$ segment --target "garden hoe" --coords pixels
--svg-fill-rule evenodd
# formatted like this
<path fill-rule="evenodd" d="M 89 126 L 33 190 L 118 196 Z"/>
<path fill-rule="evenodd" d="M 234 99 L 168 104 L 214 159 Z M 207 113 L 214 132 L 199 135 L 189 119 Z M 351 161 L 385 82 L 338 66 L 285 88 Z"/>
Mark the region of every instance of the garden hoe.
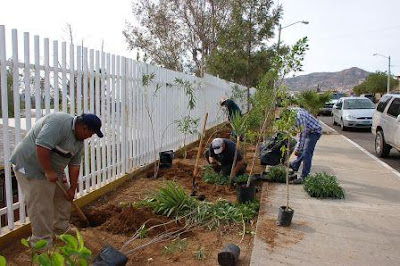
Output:
<path fill-rule="evenodd" d="M 205 130 L 206 124 L 208 117 L 208 113 L 206 113 L 204 120 L 201 137 L 200 140 L 198 150 L 193 173 L 192 188 L 191 196 L 197 196 L 197 189 L 198 187 L 196 181 L 196 177 L 198 174 L 198 165 L 199 159 L 201 155 L 201 151 L 202 147 L 203 137 L 205 134 Z M 198 199 L 202 201 L 205 199 L 205 195 L 202 194 L 198 196 Z"/>

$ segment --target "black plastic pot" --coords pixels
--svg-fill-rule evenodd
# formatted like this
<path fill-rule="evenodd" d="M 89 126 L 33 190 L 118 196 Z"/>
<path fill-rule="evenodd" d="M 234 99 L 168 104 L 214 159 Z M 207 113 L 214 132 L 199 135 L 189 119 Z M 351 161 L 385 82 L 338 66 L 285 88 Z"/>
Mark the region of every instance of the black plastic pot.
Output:
<path fill-rule="evenodd" d="M 159 154 L 160 160 L 160 168 L 167 168 L 171 166 L 172 165 L 173 157 L 174 159 L 174 154 L 173 150 L 169 150 L 169 151 L 160 152 Z"/>
<path fill-rule="evenodd" d="M 244 203 L 253 201 L 255 196 L 255 190 L 256 192 L 255 185 L 252 181 L 249 186 L 248 188 L 246 184 L 246 183 L 241 184 L 241 183 L 236 184 L 237 201 L 240 203 Z"/>
<path fill-rule="evenodd" d="M 101 253 L 94 259 L 93 264 L 95 266 L 123 266 L 127 264 L 128 258 L 122 253 L 112 247 L 113 246 L 106 245 L 106 246 L 102 248 Z"/>
<path fill-rule="evenodd" d="M 277 220 L 276 225 L 281 226 L 289 226 L 291 225 L 292 217 L 293 219 L 294 210 L 291 208 L 290 207 L 286 208 L 286 206 L 281 206 L 279 209 L 278 219 Z"/>
<path fill-rule="evenodd" d="M 228 243 L 221 252 L 218 253 L 218 263 L 223 266 L 232 266 L 237 265 L 240 253 L 240 248 L 234 244 L 230 243 Z"/>

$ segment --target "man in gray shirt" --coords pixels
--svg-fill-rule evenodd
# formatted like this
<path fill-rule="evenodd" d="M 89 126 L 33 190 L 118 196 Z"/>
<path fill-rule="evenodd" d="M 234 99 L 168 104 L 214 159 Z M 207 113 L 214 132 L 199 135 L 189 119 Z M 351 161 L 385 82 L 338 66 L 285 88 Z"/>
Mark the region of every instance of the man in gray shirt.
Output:
<path fill-rule="evenodd" d="M 54 235 L 63 233 L 68 230 L 71 205 L 70 201 L 74 199 L 77 186 L 84 140 L 96 133 L 99 138 L 103 137 L 101 130 L 101 120 L 94 114 L 83 114 L 77 117 L 64 113 L 59 112 L 50 114 L 38 120 L 32 128 L 14 150 L 10 160 L 14 167 L 14 171 L 19 184 L 24 194 L 27 205 L 27 210 L 32 229 L 31 244 L 35 243 L 39 240 L 44 239 L 51 243 Z M 61 189 L 57 186 L 56 182 L 63 184 L 63 179 L 65 179 L 64 170 L 67 166 L 71 184 L 66 189 L 68 196 L 65 196 Z"/>

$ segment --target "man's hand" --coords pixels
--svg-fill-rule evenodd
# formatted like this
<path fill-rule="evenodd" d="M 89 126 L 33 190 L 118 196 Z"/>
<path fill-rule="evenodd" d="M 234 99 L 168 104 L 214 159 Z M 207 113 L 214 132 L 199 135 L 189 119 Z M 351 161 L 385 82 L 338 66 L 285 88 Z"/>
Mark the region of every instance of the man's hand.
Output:
<path fill-rule="evenodd" d="M 219 172 L 220 170 L 220 164 L 219 166 L 218 162 L 214 161 L 212 163 L 211 161 L 212 168 L 213 168 L 215 172 Z"/>
<path fill-rule="evenodd" d="M 46 172 L 45 175 L 46 179 L 50 182 L 53 182 L 54 183 L 58 181 L 58 174 L 56 172 L 52 171 L 50 172 Z"/>
<path fill-rule="evenodd" d="M 66 199 L 69 201 L 73 201 L 74 197 L 75 197 L 75 193 L 76 189 L 71 187 L 65 192 L 67 192 Z"/>
<path fill-rule="evenodd" d="M 299 156 L 301 154 L 299 150 L 297 150 L 293 153 L 297 156 Z"/>

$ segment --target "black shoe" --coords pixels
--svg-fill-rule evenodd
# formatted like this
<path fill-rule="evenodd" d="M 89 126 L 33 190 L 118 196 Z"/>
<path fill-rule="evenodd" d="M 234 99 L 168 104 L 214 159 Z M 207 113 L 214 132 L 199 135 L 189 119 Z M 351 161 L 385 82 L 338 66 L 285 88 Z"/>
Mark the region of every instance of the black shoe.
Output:
<path fill-rule="evenodd" d="M 289 176 L 289 181 L 292 181 L 297 179 L 297 174 L 294 173 L 296 172 L 289 172 L 288 178 Z"/>
<path fill-rule="evenodd" d="M 292 184 L 302 184 L 304 180 L 302 178 L 298 178 L 290 182 Z"/>

